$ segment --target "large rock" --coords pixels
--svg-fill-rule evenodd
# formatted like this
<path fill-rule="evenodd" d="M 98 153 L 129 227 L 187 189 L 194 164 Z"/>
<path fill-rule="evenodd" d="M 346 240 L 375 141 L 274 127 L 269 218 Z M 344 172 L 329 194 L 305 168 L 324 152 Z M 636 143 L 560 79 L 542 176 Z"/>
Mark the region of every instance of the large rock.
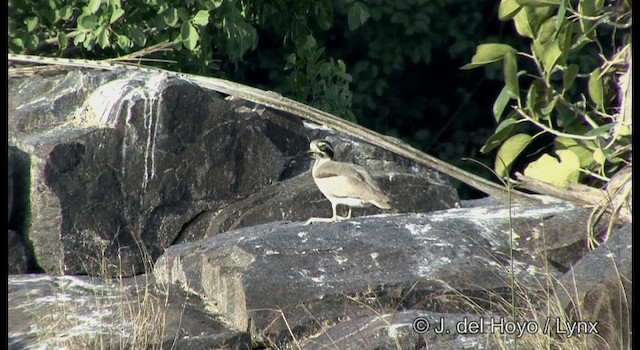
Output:
<path fill-rule="evenodd" d="M 332 223 L 303 226 L 298 222 L 283 222 L 247 227 L 219 234 L 201 241 L 171 246 L 155 263 L 154 275 L 159 283 L 177 283 L 191 293 L 198 295 L 237 329 L 243 329 L 249 321 L 258 334 L 284 343 L 316 334 L 322 330 L 322 326 L 342 320 L 371 315 L 371 305 L 380 310 L 415 308 L 435 312 L 475 311 L 465 300 L 475 300 L 480 304 L 492 293 L 508 300 L 510 262 L 509 257 L 509 208 L 502 206 L 487 208 L 453 209 L 426 214 L 380 215 Z M 513 206 L 512 210 L 515 235 L 514 256 L 515 277 L 519 286 L 535 295 L 534 291 L 544 289 L 547 278 L 556 278 L 561 274 L 542 259 L 536 245 L 527 242 L 536 239 L 540 245 L 545 237 L 530 228 L 542 226 L 560 227 L 563 232 L 583 230 L 583 224 L 573 219 L 585 210 L 561 204 L 536 207 Z M 448 293 L 460 293 L 461 297 L 446 299 Z M 541 234 L 558 234 L 549 229 Z"/>
<path fill-rule="evenodd" d="M 99 273 L 102 265 L 132 272 L 141 272 L 145 254 L 156 256 L 176 239 L 183 225 L 204 211 L 246 196 L 277 180 L 286 159 L 306 145 L 304 138 L 268 132 L 267 120 L 251 113 L 238 113 L 215 93 L 205 91 L 194 85 L 178 79 L 165 79 L 134 75 L 115 76 L 111 73 L 85 75 L 75 71 L 51 85 L 53 89 L 32 97 L 34 102 L 22 104 L 10 111 L 10 122 L 13 128 L 12 142 L 31 156 L 31 223 L 28 237 L 32 241 L 38 263 L 46 271 L 56 273 Z M 82 87 L 80 82 L 98 80 L 88 100 L 77 101 Z M 24 81 L 11 89 L 17 93 L 25 91 L 39 91 L 28 81 Z M 279 141 L 282 137 L 290 137 L 288 148 Z M 76 110 L 66 106 L 75 102 Z M 278 147 L 269 137 L 278 140 Z"/>
<path fill-rule="evenodd" d="M 34 265 L 29 243 L 25 236 L 29 221 L 29 207 L 28 195 L 30 186 L 29 183 L 29 159 L 26 153 L 20 151 L 14 147 L 9 147 L 8 154 L 8 177 L 9 175 L 8 187 L 8 272 L 12 274 L 28 272 Z"/>
<path fill-rule="evenodd" d="M 599 349 L 607 348 L 616 349 L 631 349 L 632 301 L 632 225 L 628 224 L 615 232 L 607 241 L 585 256 L 574 265 L 572 269 L 555 282 L 553 290 L 557 296 L 556 303 L 567 312 L 566 320 L 571 324 L 588 326 L 583 328 L 581 336 L 585 337 L 588 348 Z M 567 332 L 567 327 L 560 325 L 561 331 Z"/>
<path fill-rule="evenodd" d="M 417 310 L 394 310 L 393 312 L 360 317 L 346 321 L 325 329 L 319 334 L 304 340 L 301 345 L 301 349 L 308 350 L 337 349 L 344 350 L 379 349 L 428 349 L 449 350 L 472 349 L 496 349 L 509 348 L 510 338 L 499 334 L 490 328 L 499 323 L 499 317 L 495 317 L 493 326 L 491 318 L 467 313 L 448 313 L 428 312 Z M 478 331 L 481 324 L 485 331 Z"/>
<path fill-rule="evenodd" d="M 422 212 L 455 207 L 459 199 L 445 176 L 367 144 L 303 123 L 299 117 L 274 111 L 242 100 L 228 99 L 179 78 L 130 70 L 111 72 L 77 71 L 44 77 L 9 80 L 9 144 L 27 157 L 28 172 L 13 176 L 14 182 L 28 183 L 19 196 L 26 198 L 25 232 L 16 231 L 28 241 L 38 265 L 48 273 L 63 274 L 142 273 L 146 263 L 160 255 L 170 244 L 195 240 L 234 228 L 280 220 L 304 221 L 312 216 L 330 216 L 330 206 L 314 185 L 308 172 L 312 160 L 299 156 L 307 150 L 310 139 L 322 136 L 331 137 L 342 160 L 357 160 L 371 170 L 394 200 L 395 212 Z M 359 216 L 378 212 L 376 208 L 354 212 Z"/>
<path fill-rule="evenodd" d="M 225 346 L 229 349 L 250 349 L 251 340 L 247 332 L 231 330 L 215 318 L 215 314 L 206 312 L 202 303 L 197 297 L 187 295 L 175 288 L 157 289 L 151 276 L 109 280 L 79 276 L 18 275 L 8 277 L 8 348 L 16 350 L 30 348 L 59 348 L 80 349 L 93 348 L 116 349 L 207 349 Z"/>
<path fill-rule="evenodd" d="M 25 273 L 28 271 L 29 263 L 29 252 L 25 243 L 20 235 L 9 228 L 8 233 L 8 274 L 16 274 Z"/>

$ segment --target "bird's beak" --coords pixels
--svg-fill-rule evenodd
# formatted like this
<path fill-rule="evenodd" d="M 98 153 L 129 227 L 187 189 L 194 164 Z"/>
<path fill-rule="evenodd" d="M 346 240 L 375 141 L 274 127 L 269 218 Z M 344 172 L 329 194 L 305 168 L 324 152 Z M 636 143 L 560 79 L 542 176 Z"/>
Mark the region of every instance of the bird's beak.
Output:
<path fill-rule="evenodd" d="M 313 157 L 314 155 L 318 155 L 316 154 L 318 153 L 313 150 L 310 149 L 306 152 L 307 156 Z"/>

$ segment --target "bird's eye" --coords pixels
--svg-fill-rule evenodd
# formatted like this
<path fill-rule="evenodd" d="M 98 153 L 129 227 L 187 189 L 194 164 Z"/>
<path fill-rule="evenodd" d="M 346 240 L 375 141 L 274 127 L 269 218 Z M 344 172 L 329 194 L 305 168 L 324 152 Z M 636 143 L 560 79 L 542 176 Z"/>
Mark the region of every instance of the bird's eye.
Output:
<path fill-rule="evenodd" d="M 326 151 L 331 149 L 331 145 L 327 142 L 322 142 L 318 143 L 318 148 L 322 151 Z"/>

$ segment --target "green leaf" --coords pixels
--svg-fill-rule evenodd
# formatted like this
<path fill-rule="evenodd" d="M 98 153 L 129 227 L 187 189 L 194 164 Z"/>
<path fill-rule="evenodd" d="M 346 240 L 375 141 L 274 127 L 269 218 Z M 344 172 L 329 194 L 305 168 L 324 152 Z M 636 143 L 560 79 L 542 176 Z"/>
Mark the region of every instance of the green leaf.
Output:
<path fill-rule="evenodd" d="M 114 23 L 124 15 L 125 11 L 120 8 L 117 8 L 112 12 L 109 23 L 112 24 Z"/>
<path fill-rule="evenodd" d="M 483 146 L 480 150 L 483 154 L 486 154 L 502 143 L 505 139 L 511 135 L 516 126 L 519 122 L 514 117 L 509 117 L 499 124 L 495 131 L 493 135 L 491 135 Z"/>
<path fill-rule="evenodd" d="M 553 184 L 559 187 L 566 188 L 569 183 L 577 183 L 580 175 L 580 162 L 578 156 L 570 150 L 560 150 L 556 151 L 561 161 L 547 154 L 542 155 L 539 159 L 529 164 L 524 171 L 525 175 L 545 182 Z"/>
<path fill-rule="evenodd" d="M 97 26 L 98 22 L 98 17 L 91 15 L 81 15 L 78 19 L 78 29 L 82 30 L 85 29 L 92 29 Z"/>
<path fill-rule="evenodd" d="M 98 10 L 99 9 L 101 4 L 101 0 L 90 0 L 88 6 L 88 10 L 90 14 L 95 14 Z"/>
<path fill-rule="evenodd" d="M 565 17 L 566 13 L 566 9 L 567 1 L 569 0 L 560 0 L 560 5 L 557 13 L 555 27 L 556 29 L 560 29 L 564 21 L 566 21 Z"/>
<path fill-rule="evenodd" d="M 591 99 L 596 105 L 598 109 L 602 109 L 604 105 L 604 98 L 603 85 L 601 73 L 601 68 L 596 68 L 590 75 L 588 83 L 588 92 Z"/>
<path fill-rule="evenodd" d="M 555 107 L 560 97 L 557 95 L 552 98 L 552 99 L 547 105 L 547 106 L 541 108 L 540 110 L 541 114 L 546 118 L 544 119 L 548 119 L 548 116 L 551 114 Z"/>
<path fill-rule="evenodd" d="M 41 14 L 41 20 L 44 19 L 50 23 L 56 23 L 56 21 L 55 6 L 48 7 L 44 7 L 40 8 Z M 46 21 L 42 21 L 43 23 Z M 51 5 L 53 4 L 48 4 Z"/>
<path fill-rule="evenodd" d="M 181 21 L 184 22 L 188 21 L 190 18 L 190 12 L 186 9 L 183 7 L 179 7 L 177 10 L 178 16 Z M 228 22 L 230 21 L 225 21 Z"/>
<path fill-rule="evenodd" d="M 519 85 L 517 73 L 517 66 L 516 55 L 512 52 L 508 52 L 504 57 L 504 63 L 503 67 L 506 85 L 510 93 L 517 98 L 519 97 Z"/>
<path fill-rule="evenodd" d="M 534 38 L 534 32 L 531 26 L 530 20 L 528 17 L 529 10 L 525 9 L 524 10 L 517 12 L 513 18 L 514 23 L 517 33 L 523 37 Z"/>
<path fill-rule="evenodd" d="M 23 42 L 22 38 L 12 38 L 10 42 L 11 44 L 16 46 L 17 48 L 21 50 L 24 49 L 24 40 Z"/>
<path fill-rule="evenodd" d="M 353 31 L 359 27 L 367 21 L 370 16 L 369 10 L 367 8 L 362 2 L 357 1 L 353 3 L 353 4 L 349 10 L 348 15 L 348 26 L 351 31 Z"/>
<path fill-rule="evenodd" d="M 601 165 L 605 164 L 606 160 L 606 157 L 604 153 L 601 149 L 596 149 L 593 153 L 593 158 L 596 163 L 600 165 Z"/>
<path fill-rule="evenodd" d="M 124 35 L 120 35 L 116 34 L 116 43 L 120 48 L 124 49 L 128 49 L 132 47 L 133 46 L 133 42 L 126 36 Z"/>
<path fill-rule="evenodd" d="M 505 85 L 494 102 L 492 110 L 496 123 L 500 120 L 505 108 L 510 100 L 514 97 L 509 91 L 506 85 Z"/>
<path fill-rule="evenodd" d="M 501 21 L 506 21 L 512 18 L 521 10 L 522 6 L 518 4 L 516 0 L 501 0 L 498 11 L 498 16 Z"/>
<path fill-rule="evenodd" d="M 195 28 L 188 22 L 183 22 L 181 29 L 181 36 L 183 44 L 186 48 L 192 51 L 196 48 L 198 41 L 199 37 L 197 32 Z"/>
<path fill-rule="evenodd" d="M 562 51 L 559 46 L 557 41 L 555 40 L 550 41 L 544 44 L 539 43 L 537 40 L 534 40 L 533 47 L 534 54 L 541 60 L 545 73 L 550 73 L 553 69 L 562 55 Z"/>
<path fill-rule="evenodd" d="M 63 20 L 65 20 L 65 21 L 70 19 L 73 13 L 73 10 L 71 6 L 67 5 L 60 9 L 60 15 Z"/>
<path fill-rule="evenodd" d="M 584 136 L 590 137 L 591 136 L 604 136 L 601 134 L 603 134 L 607 132 L 616 126 L 617 123 L 608 123 L 593 129 L 587 132 Z"/>
<path fill-rule="evenodd" d="M 527 147 L 533 138 L 529 135 L 521 133 L 513 136 L 503 143 L 497 153 L 494 166 L 495 172 L 501 177 L 508 177 L 511 166 L 515 160 L 526 147 Z"/>
<path fill-rule="evenodd" d="M 170 27 L 175 27 L 177 24 L 179 19 L 178 12 L 176 8 L 169 8 L 163 15 L 163 19 L 165 23 L 166 24 Z"/>
<path fill-rule="evenodd" d="M 617 130 L 617 135 L 621 137 L 630 136 L 632 135 L 632 131 L 631 126 L 632 125 L 620 124 Z"/>
<path fill-rule="evenodd" d="M 208 24 L 209 20 L 209 15 L 208 11 L 202 10 L 201 10 L 197 12 L 197 13 L 193 18 L 192 23 L 195 25 L 201 26 L 205 26 Z"/>
<path fill-rule="evenodd" d="M 28 35 L 25 41 L 25 47 L 30 50 L 36 50 L 38 47 L 39 41 L 37 35 L 33 34 L 32 35 Z"/>
<path fill-rule="evenodd" d="M 28 32 L 32 32 L 34 30 L 38 23 L 38 18 L 36 17 L 26 17 L 24 20 L 25 26 L 26 24 L 27 30 Z"/>
<path fill-rule="evenodd" d="M 574 82 L 579 72 L 579 68 L 577 64 L 570 64 L 565 70 L 563 74 L 563 94 L 570 89 Z"/>
<path fill-rule="evenodd" d="M 476 49 L 476 53 L 472 58 L 471 63 L 465 65 L 460 68 L 464 70 L 476 68 L 487 64 L 501 60 L 506 54 L 510 53 L 514 53 L 517 51 L 507 44 L 489 43 L 487 44 L 480 44 Z"/>
<path fill-rule="evenodd" d="M 561 137 L 557 137 L 554 141 L 554 146 L 556 150 L 562 150 L 564 149 L 569 150 L 578 156 L 581 168 L 585 169 L 591 167 L 594 162 L 593 156 L 593 152 L 587 148 L 580 144 L 575 140 L 571 138 Z"/>
<path fill-rule="evenodd" d="M 583 33 L 589 33 L 594 24 L 593 20 L 584 17 L 591 17 L 595 16 L 597 12 L 596 9 L 596 5 L 595 0 L 581 0 L 578 5 L 578 11 L 581 16 L 579 20 L 580 22 L 580 27 Z"/>
<path fill-rule="evenodd" d="M 110 43 L 109 30 L 105 28 L 97 35 L 97 42 L 99 46 L 103 49 L 110 46 Z"/>
<path fill-rule="evenodd" d="M 329 30 L 332 24 L 333 20 L 333 6 L 331 0 L 325 0 L 321 1 L 313 1 L 313 11 L 315 20 L 319 27 L 323 30 Z"/>
<path fill-rule="evenodd" d="M 128 27 L 126 31 L 127 31 L 127 37 L 132 41 L 135 46 L 141 47 L 145 46 L 146 41 L 146 37 L 143 31 L 141 30 L 137 27 Z"/>
<path fill-rule="evenodd" d="M 83 47 L 88 50 L 92 50 L 95 42 L 95 38 L 92 32 L 88 32 L 90 33 L 87 33 L 86 37 L 82 44 Z"/>
<path fill-rule="evenodd" d="M 307 35 L 302 38 L 301 39 L 299 43 L 300 48 L 303 52 L 305 51 L 309 51 L 317 47 L 317 43 L 315 39 L 312 35 Z"/>
<path fill-rule="evenodd" d="M 555 17 L 551 17 L 543 23 L 538 30 L 535 40 L 536 40 L 541 44 L 545 44 L 549 41 L 553 39 L 556 35 L 558 31 L 555 27 Z"/>
<path fill-rule="evenodd" d="M 537 80 L 532 82 L 527 93 L 527 99 L 526 104 L 528 111 L 532 114 L 535 119 L 539 119 L 541 116 L 541 109 L 544 102 L 544 89 L 543 84 Z"/>
<path fill-rule="evenodd" d="M 58 44 L 60 50 L 64 50 L 68 45 L 68 38 L 66 34 L 62 32 L 58 32 L 57 36 L 57 40 Z"/>
<path fill-rule="evenodd" d="M 86 37 L 86 34 L 84 33 L 80 33 L 74 37 L 74 46 L 78 46 L 82 43 L 83 43 Z"/>
<path fill-rule="evenodd" d="M 559 5 L 561 1 L 559 0 L 516 0 L 517 3 L 522 6 L 538 7 L 549 6 L 554 6 Z"/>
<path fill-rule="evenodd" d="M 527 37 L 533 39 L 538 30 L 540 23 L 548 18 L 551 13 L 550 10 L 552 7 L 547 6 L 543 7 L 525 7 L 514 16 L 514 22 L 517 32 L 522 36 Z"/>

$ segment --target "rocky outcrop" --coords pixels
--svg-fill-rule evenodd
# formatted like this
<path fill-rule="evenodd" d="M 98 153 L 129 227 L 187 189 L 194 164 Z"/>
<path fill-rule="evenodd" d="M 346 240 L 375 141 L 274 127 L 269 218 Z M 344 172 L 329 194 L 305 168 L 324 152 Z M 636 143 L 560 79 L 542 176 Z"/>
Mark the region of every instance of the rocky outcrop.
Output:
<path fill-rule="evenodd" d="M 631 231 L 628 225 L 595 251 L 589 253 L 585 228 L 592 211 L 558 202 L 536 206 L 507 206 L 493 199 L 460 203 L 446 176 L 368 143 L 304 121 L 296 116 L 211 91 L 180 78 L 159 73 L 123 69 L 107 72 L 76 70 L 9 80 L 9 273 L 17 274 L 44 270 L 48 275 L 9 275 L 9 349 L 68 347 L 198 349 L 221 348 L 385 349 L 410 348 L 507 348 L 513 340 L 488 329 L 463 332 L 457 327 L 465 322 L 487 327 L 488 317 L 508 321 L 514 306 L 529 313 L 518 314 L 517 322 L 542 325 L 551 310 L 556 321 L 584 322 L 599 320 L 599 336 L 577 338 L 585 348 L 622 347 L 630 345 L 631 303 Z M 366 166 L 390 198 L 393 210 L 356 209 L 352 220 L 301 226 L 310 217 L 330 217 L 331 208 L 308 174 L 312 161 L 303 155 L 311 139 L 327 138 L 335 147 L 337 159 Z M 549 332 L 544 344 L 564 345 L 567 337 Z M 522 337 L 522 344 L 535 344 L 539 331 Z M 426 322 L 431 330 L 417 329 Z"/>
<path fill-rule="evenodd" d="M 8 277 L 8 289 L 9 315 L 8 322 L 8 348 L 17 350 L 28 348 L 65 348 L 80 349 L 85 348 L 126 349 L 205 349 L 226 346 L 230 349 L 248 349 L 252 345 L 248 332 L 230 330 L 211 313 L 206 312 L 201 301 L 194 295 L 189 296 L 176 287 L 158 288 L 153 281 L 152 276 L 142 275 L 132 278 L 122 278 L 107 279 L 77 276 L 17 275 Z"/>
<path fill-rule="evenodd" d="M 308 140 L 322 134 L 357 147 L 343 149 L 364 161 L 396 199 L 396 211 L 426 211 L 454 207 L 459 200 L 446 177 L 407 161 L 398 162 L 395 156 L 347 137 L 305 126 L 299 117 L 273 111 L 239 100 L 227 100 L 216 92 L 208 91 L 179 78 L 126 70 L 109 73 L 77 71 L 45 78 L 11 79 L 9 86 L 9 138 L 11 147 L 25 154 L 30 168 L 18 178 L 14 173 L 14 182 L 28 182 L 27 191 L 22 190 L 29 216 L 23 231 L 16 231 L 32 248 L 37 265 L 48 273 L 97 275 L 105 272 L 134 274 L 144 272 L 145 261 L 156 259 L 170 244 L 191 241 L 234 228 L 279 220 L 305 220 L 311 216 L 329 215 L 331 206 L 315 187 L 309 176 L 310 159 L 300 157 L 308 148 Z M 364 210 L 356 215 L 371 213 Z"/>
<path fill-rule="evenodd" d="M 508 300 L 510 262 L 509 258 L 508 209 L 502 205 L 490 208 L 453 209 L 425 214 L 380 215 L 334 223 L 303 226 L 298 222 L 265 224 L 238 229 L 195 242 L 171 246 L 155 263 L 154 275 L 159 283 L 178 284 L 191 293 L 199 296 L 237 330 L 251 322 L 259 334 L 270 339 L 296 339 L 310 337 L 323 330 L 323 325 L 372 315 L 372 309 L 382 314 L 399 309 L 417 309 L 440 312 L 474 311 L 468 300 L 480 302 L 490 294 Z M 524 228 L 542 226 L 555 227 L 563 232 L 579 232 L 584 228 L 571 217 L 582 210 L 558 204 L 545 207 L 513 207 L 513 226 L 516 233 L 515 276 L 520 288 L 530 290 L 532 297 L 545 286 L 547 278 L 557 278 L 561 273 L 545 263 L 543 253 L 529 243 L 536 233 Z M 541 234 L 557 235 L 552 228 Z M 297 326 L 291 331 L 287 324 Z"/>
<path fill-rule="evenodd" d="M 589 347 L 594 349 L 607 348 L 626 349 L 631 347 L 632 301 L 632 224 L 627 224 L 616 232 L 610 239 L 582 258 L 564 275 L 554 285 L 554 290 L 557 295 L 558 302 L 567 313 L 567 319 L 574 324 L 578 324 L 582 321 L 589 335 L 594 335 L 587 338 Z M 593 330 L 590 325 L 596 325 Z M 597 329 L 597 335 L 593 332 Z"/>

